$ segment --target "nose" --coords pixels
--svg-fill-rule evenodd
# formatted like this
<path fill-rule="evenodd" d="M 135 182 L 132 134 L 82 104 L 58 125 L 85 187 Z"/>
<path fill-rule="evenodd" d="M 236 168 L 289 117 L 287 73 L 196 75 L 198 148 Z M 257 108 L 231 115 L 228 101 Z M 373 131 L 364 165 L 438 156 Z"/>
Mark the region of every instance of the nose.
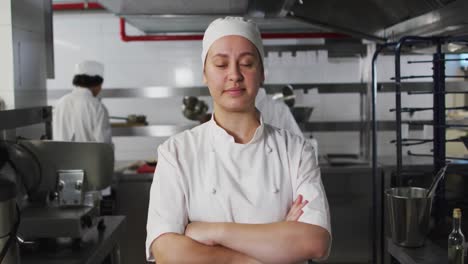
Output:
<path fill-rule="evenodd" d="M 240 69 L 239 65 L 235 64 L 230 64 L 229 70 L 228 75 L 229 73 L 229 80 L 231 81 L 238 82 L 243 80 L 243 76 L 240 70 Z"/>

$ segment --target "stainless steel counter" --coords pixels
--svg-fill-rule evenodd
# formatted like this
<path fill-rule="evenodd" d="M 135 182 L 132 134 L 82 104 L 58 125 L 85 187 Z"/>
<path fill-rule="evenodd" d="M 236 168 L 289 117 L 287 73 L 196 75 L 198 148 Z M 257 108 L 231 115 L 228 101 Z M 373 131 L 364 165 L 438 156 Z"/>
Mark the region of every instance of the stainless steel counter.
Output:
<path fill-rule="evenodd" d="M 38 251 L 29 252 L 24 250 L 20 251 L 21 259 L 21 263 L 50 264 L 61 264 L 65 263 L 70 264 L 80 264 L 84 263 L 88 264 L 97 263 L 102 263 L 108 255 L 112 254 L 112 250 L 119 250 L 119 243 L 124 242 L 126 219 L 124 216 L 105 216 L 103 217 L 106 227 L 101 233 L 97 229 L 83 237 L 80 248 L 64 247 L 59 247 L 53 250 L 46 250 L 42 249 Z M 114 253 L 118 255 L 118 251 Z"/>
<path fill-rule="evenodd" d="M 448 257 L 446 249 L 443 249 L 428 239 L 423 247 L 413 248 L 408 248 L 402 247 L 395 245 L 388 237 L 387 241 L 388 245 L 388 250 L 391 255 L 402 264 L 436 264 L 447 263 Z"/>
<path fill-rule="evenodd" d="M 115 174 L 117 181 L 121 182 L 130 181 L 152 181 L 154 174 L 152 173 L 137 173 L 136 170 L 130 170 L 125 167 L 138 163 L 138 161 L 116 161 L 116 169 Z M 357 173 L 368 172 L 372 169 L 370 164 L 363 164 L 348 166 L 331 166 L 326 163 L 322 163 L 320 166 L 321 172 L 323 174 L 352 174 Z"/>

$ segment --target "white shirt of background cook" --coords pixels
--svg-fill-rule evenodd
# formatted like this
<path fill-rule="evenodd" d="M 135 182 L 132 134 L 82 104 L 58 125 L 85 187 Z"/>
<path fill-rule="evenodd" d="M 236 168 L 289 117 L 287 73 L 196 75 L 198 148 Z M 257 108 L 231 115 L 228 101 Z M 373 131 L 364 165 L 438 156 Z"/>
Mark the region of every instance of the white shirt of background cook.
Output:
<path fill-rule="evenodd" d="M 283 129 L 279 129 L 263 123 L 263 119 L 251 141 L 246 144 L 235 143 L 233 137 L 215 123 L 213 117 L 210 121 L 172 137 L 158 147 L 158 162 L 150 192 L 150 201 L 148 213 L 146 249 L 147 258 L 154 261 L 150 248 L 152 242 L 162 234 L 170 232 L 183 234 L 188 221 L 252 223 L 267 223 L 283 221 L 295 198 L 301 193 L 308 202 L 299 221 L 320 226 L 330 231 L 329 208 L 322 182 L 315 152 L 310 142 Z"/>
<path fill-rule="evenodd" d="M 265 123 L 273 126 L 278 128 L 282 128 L 287 130 L 296 135 L 303 136 L 303 134 L 293 116 L 289 108 L 283 101 L 279 100 L 273 100 L 266 92 L 264 88 L 260 88 L 257 94 L 255 104 L 256 108 L 261 112 Z M 305 140 L 308 140 L 312 144 L 318 158 L 318 144 L 315 138 L 309 138 Z"/>
<path fill-rule="evenodd" d="M 257 94 L 255 104 L 256 108 L 260 110 L 265 123 L 273 126 L 279 128 L 283 128 L 289 131 L 294 134 L 302 136 L 303 134 L 295 120 L 291 112 L 286 104 L 282 101 L 274 100 L 266 94 L 265 88 L 260 88 Z"/>
<path fill-rule="evenodd" d="M 87 142 L 95 142 L 112 143 L 111 136 L 111 130 L 108 111 L 102 103 L 93 95 L 88 88 L 74 87 L 71 93 L 67 94 L 58 101 L 53 111 L 53 139 L 60 141 Z"/>

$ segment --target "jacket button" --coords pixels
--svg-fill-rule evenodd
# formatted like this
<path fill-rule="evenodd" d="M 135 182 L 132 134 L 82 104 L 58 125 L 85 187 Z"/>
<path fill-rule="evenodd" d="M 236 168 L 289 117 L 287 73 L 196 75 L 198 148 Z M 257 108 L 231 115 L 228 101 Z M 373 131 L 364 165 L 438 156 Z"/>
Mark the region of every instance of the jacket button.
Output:
<path fill-rule="evenodd" d="M 216 189 L 214 187 L 212 190 L 212 194 L 216 194 Z"/>
<path fill-rule="evenodd" d="M 273 190 L 273 194 L 274 192 L 275 194 L 279 192 L 279 190 L 280 189 L 276 188 Z"/>

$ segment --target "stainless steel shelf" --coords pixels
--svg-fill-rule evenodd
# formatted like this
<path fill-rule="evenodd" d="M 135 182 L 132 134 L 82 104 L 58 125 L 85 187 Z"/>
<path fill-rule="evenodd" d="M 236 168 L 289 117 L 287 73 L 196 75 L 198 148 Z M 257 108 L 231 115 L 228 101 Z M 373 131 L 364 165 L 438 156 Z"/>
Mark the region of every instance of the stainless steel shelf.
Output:
<path fill-rule="evenodd" d="M 171 136 L 191 128 L 195 127 L 195 125 L 175 126 L 177 125 L 152 125 L 148 126 L 128 127 L 112 127 L 112 136 L 117 137 L 130 136 L 153 137 L 159 137 L 163 138 Z"/>
<path fill-rule="evenodd" d="M 195 96 L 210 96 L 208 88 L 204 86 L 180 87 L 182 88 L 161 86 L 153 86 L 155 87 L 127 88 L 103 88 L 100 95 L 103 98 L 165 98 L 172 97 Z M 323 84 L 315 84 L 312 83 L 308 84 L 290 84 L 294 90 L 302 90 L 307 91 L 311 89 L 318 89 L 318 93 L 364 93 L 366 90 L 366 84 L 362 83 Z M 59 90 L 53 89 L 55 90 L 48 90 L 48 99 L 58 99 L 71 91 L 71 89 Z M 269 94 L 281 92 L 283 87 L 289 84 L 268 84 L 263 86 Z"/>
<path fill-rule="evenodd" d="M 360 43 L 354 42 L 351 43 L 347 42 L 334 42 L 326 41 L 326 43 L 317 45 L 265 45 L 264 47 L 266 58 L 269 52 L 277 52 L 281 54 L 283 52 L 291 52 L 294 57 L 297 51 L 327 50 L 328 54 L 328 57 L 333 58 L 351 57 L 355 57 L 359 55 L 365 55 L 367 51 L 366 46 Z"/>
<path fill-rule="evenodd" d="M 102 89 L 100 96 L 104 98 L 163 98 L 181 96 L 208 96 L 210 95 L 207 87 L 198 86 L 178 88 L 174 87 L 158 86 L 152 87 L 130 88 L 106 88 Z M 65 95 L 71 91 L 71 89 L 61 90 L 48 90 L 48 99 L 57 99 Z"/>
<path fill-rule="evenodd" d="M 431 82 L 403 82 L 402 85 L 402 92 L 410 92 L 408 91 L 417 92 L 432 92 L 435 85 Z M 452 82 L 445 82 L 446 92 L 468 92 L 468 89 L 465 81 L 454 81 Z M 395 92 L 395 83 L 378 83 L 378 92 Z"/>
<path fill-rule="evenodd" d="M 26 126 L 42 123 L 50 123 L 52 119 L 52 107 L 48 106 L 43 107 L 38 107 L 18 109 L 8 110 L 4 110 L 0 111 L 0 129 L 2 130 L 13 129 Z"/>
<path fill-rule="evenodd" d="M 442 248 L 429 239 L 426 239 L 424 246 L 416 248 L 407 248 L 398 246 L 389 238 L 387 238 L 387 250 L 393 257 L 397 259 L 399 263 L 406 264 L 432 264 L 447 263 L 447 252 Z"/>
<path fill-rule="evenodd" d="M 165 86 L 152 86 L 154 87 L 128 88 L 104 88 L 101 93 L 101 97 L 106 98 L 164 98 L 181 96 L 210 96 L 208 88 L 204 86 L 181 87 L 181 88 Z M 312 89 L 317 89 L 319 93 L 366 93 L 367 89 L 367 83 L 290 83 L 294 90 L 302 90 L 306 92 Z M 432 91 L 433 85 L 431 82 L 408 82 L 403 84 L 402 92 L 414 91 L 419 92 L 428 91 Z M 468 92 L 465 82 L 447 82 L 446 87 L 447 91 L 456 92 Z M 71 89 L 61 90 L 54 89 L 48 91 L 48 99 L 58 99 L 71 91 Z M 289 84 L 265 84 L 264 87 L 269 94 L 281 92 L 283 87 Z M 379 92 L 395 92 L 394 83 L 379 83 L 378 88 Z"/>
<path fill-rule="evenodd" d="M 335 122 L 310 122 L 298 124 L 303 132 L 325 132 L 325 131 L 329 132 L 360 131 L 365 126 L 365 122 L 355 121 L 339 121 Z M 396 121 L 377 121 L 378 131 L 396 131 Z M 412 130 L 423 130 L 423 124 L 410 124 L 409 129 Z"/>
<path fill-rule="evenodd" d="M 295 84 L 290 84 L 294 90 L 302 90 L 307 91 L 311 89 L 317 89 L 319 93 L 367 93 L 367 83 L 321 83 L 313 84 L 315 83 Z M 406 82 L 402 84 L 401 92 L 407 92 L 412 91 L 419 92 L 432 91 L 433 87 L 433 82 Z M 446 87 L 447 91 L 454 92 L 462 92 L 464 91 L 468 93 L 468 89 L 465 82 L 447 82 Z M 378 83 L 378 93 L 387 92 L 395 92 L 395 83 L 391 82 L 389 83 Z M 272 93 L 281 92 L 281 90 L 286 84 L 266 84 L 265 87 L 268 93 Z"/>
<path fill-rule="evenodd" d="M 182 126 L 172 125 L 154 125 L 130 127 L 112 127 L 112 136 L 117 137 L 130 136 L 153 137 L 157 137 L 164 138 L 172 136 L 176 134 L 192 128 L 197 125 L 186 125 Z M 329 131 L 333 132 L 354 131 L 359 131 L 364 125 L 364 123 L 357 121 L 339 121 L 335 122 L 308 122 L 299 124 L 303 132 L 320 132 Z M 380 131 L 392 131 L 396 129 L 396 125 L 394 121 L 381 121 L 377 123 Z M 422 130 L 423 126 L 421 125 L 410 125 L 410 130 Z"/>

